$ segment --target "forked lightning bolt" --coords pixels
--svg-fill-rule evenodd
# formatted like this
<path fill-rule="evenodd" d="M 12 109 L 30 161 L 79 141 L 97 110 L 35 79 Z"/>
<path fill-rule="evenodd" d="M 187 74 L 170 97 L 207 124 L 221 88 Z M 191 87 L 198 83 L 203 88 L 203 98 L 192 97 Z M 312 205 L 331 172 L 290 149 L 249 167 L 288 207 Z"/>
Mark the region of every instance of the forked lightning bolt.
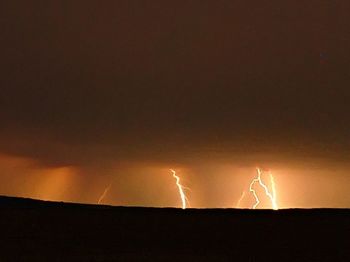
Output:
<path fill-rule="evenodd" d="M 186 209 L 187 203 L 189 203 L 189 202 L 186 196 L 184 191 L 185 187 L 180 184 L 180 178 L 176 175 L 176 171 L 172 169 L 169 170 L 171 171 L 173 176 L 176 180 L 176 184 L 178 188 L 179 193 L 182 204 L 182 209 Z"/>
<path fill-rule="evenodd" d="M 259 179 L 258 178 L 254 178 L 250 184 L 249 189 L 249 190 L 253 195 L 255 199 L 256 203 L 254 204 L 252 208 L 255 209 L 257 209 L 255 208 L 259 205 L 260 201 L 257 195 L 255 190 L 253 188 L 253 184 L 254 186 L 255 182 L 259 182 Z"/>
<path fill-rule="evenodd" d="M 260 186 L 264 189 L 266 196 L 270 199 L 273 209 L 277 211 L 278 207 L 276 199 L 276 193 L 274 180 L 272 175 L 270 172 L 270 179 L 272 187 L 272 195 L 270 192 L 268 188 L 263 182 L 261 178 L 262 171 L 258 168 L 257 169 L 257 177 L 253 179 L 250 185 L 250 192 L 252 192 L 256 201 L 257 202 L 253 205 L 253 209 L 257 209 L 255 208 L 259 205 L 260 201 L 255 190 L 254 191 L 253 187 L 256 182 L 258 182 Z"/>
<path fill-rule="evenodd" d="M 106 196 L 112 185 L 112 183 L 107 187 L 106 187 L 104 191 L 98 200 L 98 203 L 99 205 Z"/>
<path fill-rule="evenodd" d="M 254 196 L 255 202 L 253 206 L 251 208 L 256 209 L 260 203 L 260 200 L 256 191 L 254 188 L 255 183 L 257 183 L 264 189 L 266 196 L 270 199 L 271 203 L 273 209 L 276 210 L 278 209 L 277 201 L 275 184 L 274 179 L 271 173 L 269 173 L 270 181 L 272 190 L 272 194 L 268 188 L 263 182 L 261 177 L 262 173 L 260 169 L 256 167 L 257 173 L 257 177 L 254 178 L 251 182 L 249 186 L 249 190 L 252 194 Z M 237 203 L 237 207 L 239 207 L 240 202 L 241 202 L 245 195 L 245 192 L 243 192 L 240 198 Z"/>

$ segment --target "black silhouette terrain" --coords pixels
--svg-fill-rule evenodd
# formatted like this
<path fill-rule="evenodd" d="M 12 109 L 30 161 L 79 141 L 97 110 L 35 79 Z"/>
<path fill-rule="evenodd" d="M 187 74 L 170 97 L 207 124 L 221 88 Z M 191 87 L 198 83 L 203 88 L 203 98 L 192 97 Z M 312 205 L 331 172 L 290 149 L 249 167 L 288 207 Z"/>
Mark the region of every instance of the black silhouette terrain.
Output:
<path fill-rule="evenodd" d="M 270 210 L 201 209 L 193 209 L 118 207 L 62 203 L 7 197 L 0 197 L 0 261 L 248 261 L 350 261 L 350 209 L 295 209 L 274 211 Z"/>

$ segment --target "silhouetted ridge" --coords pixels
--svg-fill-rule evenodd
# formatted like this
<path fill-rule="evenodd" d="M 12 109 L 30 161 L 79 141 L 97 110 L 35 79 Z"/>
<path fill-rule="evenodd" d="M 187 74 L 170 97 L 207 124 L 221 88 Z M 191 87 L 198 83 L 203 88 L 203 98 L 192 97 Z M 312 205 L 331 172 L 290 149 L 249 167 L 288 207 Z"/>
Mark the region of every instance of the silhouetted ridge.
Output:
<path fill-rule="evenodd" d="M 119 207 L 53 202 L 11 197 L 0 197 L 0 244 L 1 250 L 0 261 L 309 261 L 350 261 L 350 209 L 294 209 L 274 211 L 270 210 L 199 209 Z"/>

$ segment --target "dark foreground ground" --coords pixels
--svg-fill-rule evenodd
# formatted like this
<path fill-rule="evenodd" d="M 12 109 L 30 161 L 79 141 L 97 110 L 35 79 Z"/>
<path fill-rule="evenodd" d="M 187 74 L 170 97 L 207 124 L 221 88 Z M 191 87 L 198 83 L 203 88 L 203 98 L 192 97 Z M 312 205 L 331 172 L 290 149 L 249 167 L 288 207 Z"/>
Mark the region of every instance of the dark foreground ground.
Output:
<path fill-rule="evenodd" d="M 330 209 L 264 211 L 238 210 L 194 210 L 117 207 L 56 203 L 15 198 L 0 197 L 0 261 L 198 261 L 346 261 L 350 261 L 350 210 Z"/>

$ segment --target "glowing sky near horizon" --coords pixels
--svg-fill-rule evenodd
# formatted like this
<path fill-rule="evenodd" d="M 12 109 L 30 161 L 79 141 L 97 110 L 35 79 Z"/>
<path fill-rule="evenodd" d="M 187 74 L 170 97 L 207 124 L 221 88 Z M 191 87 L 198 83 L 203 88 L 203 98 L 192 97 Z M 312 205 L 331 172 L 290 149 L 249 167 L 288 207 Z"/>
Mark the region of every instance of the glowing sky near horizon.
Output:
<path fill-rule="evenodd" d="M 96 203 L 107 185 L 113 184 L 108 193 L 104 197 L 103 203 L 113 205 L 138 206 L 179 207 L 179 199 L 178 190 L 167 167 L 159 165 L 136 164 L 111 167 L 96 175 L 96 170 L 81 169 L 76 167 L 58 167 L 44 168 L 27 159 L 11 157 L 2 155 L 0 159 L 0 195 L 27 197 L 48 200 L 88 203 Z M 347 170 L 336 169 L 302 168 L 285 168 L 278 167 L 272 169 L 278 194 L 278 208 L 304 208 L 327 207 L 350 207 L 350 197 L 346 192 Z M 234 208 L 237 200 L 241 197 L 242 190 L 247 188 L 252 180 L 256 175 L 255 167 L 232 165 L 217 166 L 207 165 L 177 168 L 181 173 L 182 182 L 191 187 L 191 191 L 187 192 L 187 196 L 191 202 L 191 207 L 198 208 Z M 261 203 L 258 208 L 272 208 L 270 201 L 259 187 L 256 187 Z M 255 201 L 252 195 L 246 195 L 240 204 L 240 208 L 251 208 Z M 337 173 L 337 179 L 333 179 L 333 174 Z"/>

